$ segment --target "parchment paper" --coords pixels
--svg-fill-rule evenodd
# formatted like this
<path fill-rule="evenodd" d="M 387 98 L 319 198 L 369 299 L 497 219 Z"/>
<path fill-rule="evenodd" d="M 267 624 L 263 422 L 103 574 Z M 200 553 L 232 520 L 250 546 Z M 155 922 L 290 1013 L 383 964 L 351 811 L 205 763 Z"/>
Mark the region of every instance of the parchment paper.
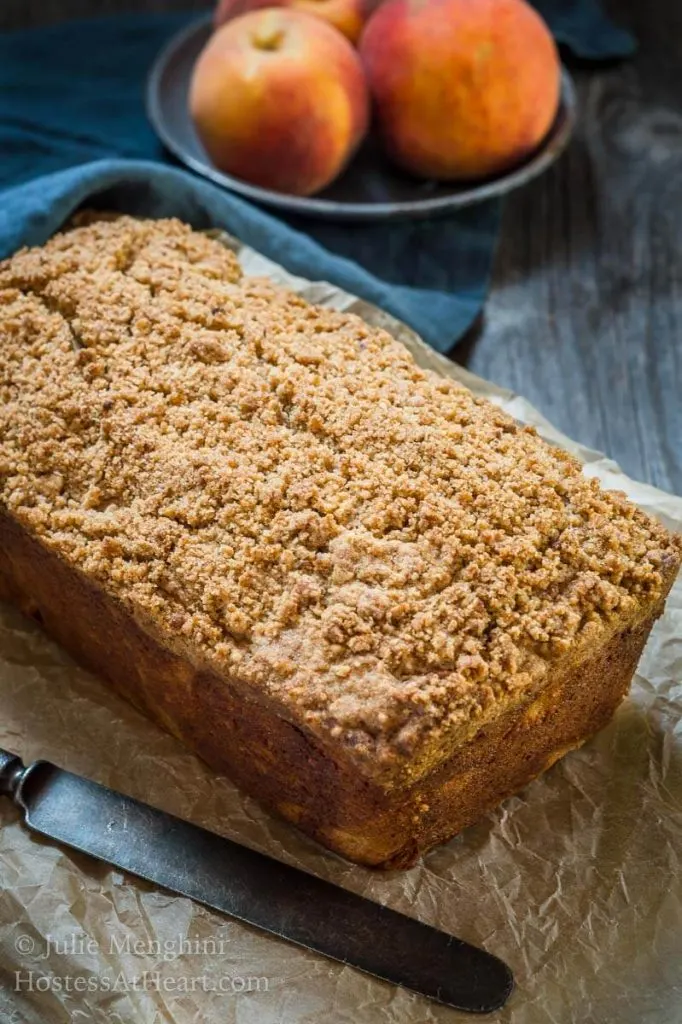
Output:
<path fill-rule="evenodd" d="M 504 958 L 515 971 L 517 988 L 505 1010 L 488 1018 L 498 1024 L 678 1024 L 682 1019 L 682 586 L 679 580 L 644 653 L 630 696 L 607 729 L 500 808 L 406 873 L 387 876 L 345 863 L 268 814 L 79 667 L 14 610 L 0 604 L 0 744 L 30 759 L 42 757 L 301 867 L 485 947 Z M 0 1019 L 15 1024 L 83 1022 L 122 1024 L 365 1024 L 432 1024 L 468 1018 L 278 940 L 32 837 L 19 823 L 17 811 L 5 799 L 0 806 Z M 584 460 L 587 472 L 620 490 L 675 529 L 682 530 L 682 500 L 628 479 L 613 462 L 557 433 L 525 400 L 476 377 L 429 350 L 406 326 L 332 287 L 295 279 L 251 250 L 240 250 L 246 272 L 271 274 L 317 302 L 353 310 L 394 333 L 424 365 L 458 379 Z"/>

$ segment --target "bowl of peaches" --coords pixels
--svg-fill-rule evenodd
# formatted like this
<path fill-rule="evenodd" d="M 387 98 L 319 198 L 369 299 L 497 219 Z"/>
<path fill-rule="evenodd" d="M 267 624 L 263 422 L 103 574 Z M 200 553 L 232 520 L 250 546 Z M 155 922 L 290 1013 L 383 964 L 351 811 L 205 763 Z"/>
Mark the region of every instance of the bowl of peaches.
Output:
<path fill-rule="evenodd" d="M 212 17 L 189 26 L 170 41 L 155 63 L 148 80 L 147 109 L 155 129 L 171 153 L 199 174 L 256 202 L 291 212 L 335 219 L 367 220 L 438 215 L 506 193 L 541 173 L 558 157 L 569 139 L 577 115 L 574 90 L 547 25 L 526 0 L 280 0 L 221 0 Z"/>

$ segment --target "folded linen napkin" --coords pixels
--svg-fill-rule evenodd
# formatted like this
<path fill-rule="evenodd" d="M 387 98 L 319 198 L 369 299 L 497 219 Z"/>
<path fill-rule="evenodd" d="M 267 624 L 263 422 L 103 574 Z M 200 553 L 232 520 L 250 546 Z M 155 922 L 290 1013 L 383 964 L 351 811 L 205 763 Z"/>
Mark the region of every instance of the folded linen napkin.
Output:
<path fill-rule="evenodd" d="M 148 215 L 179 212 L 197 226 L 217 223 L 292 271 L 308 278 L 324 278 L 382 307 L 409 324 L 438 351 L 448 351 L 466 332 L 485 302 L 500 220 L 500 201 L 491 201 L 438 220 L 348 225 L 273 214 L 185 172 L 174 169 L 145 117 L 143 95 L 147 71 L 161 46 L 196 14 L 152 14 L 119 16 L 0 35 L 0 191 L 0 257 L 22 244 L 42 242 L 79 205 L 92 202 L 116 208 L 123 201 Z M 632 37 L 606 20 L 595 0 L 534 0 L 559 40 L 585 59 L 625 57 L 635 49 Z"/>

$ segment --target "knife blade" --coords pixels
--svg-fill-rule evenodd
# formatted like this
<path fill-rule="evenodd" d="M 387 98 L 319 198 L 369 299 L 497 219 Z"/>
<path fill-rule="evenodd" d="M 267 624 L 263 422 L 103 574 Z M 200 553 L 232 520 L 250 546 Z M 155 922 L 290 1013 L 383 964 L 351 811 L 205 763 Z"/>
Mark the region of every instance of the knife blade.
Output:
<path fill-rule="evenodd" d="M 514 985 L 510 969 L 496 957 L 460 939 L 158 809 L 41 760 L 25 766 L 19 756 L 0 749 L 0 794 L 10 797 L 22 812 L 24 822 L 30 830 L 270 933 L 453 1008 L 476 1013 L 492 1012 L 504 1005 Z"/>

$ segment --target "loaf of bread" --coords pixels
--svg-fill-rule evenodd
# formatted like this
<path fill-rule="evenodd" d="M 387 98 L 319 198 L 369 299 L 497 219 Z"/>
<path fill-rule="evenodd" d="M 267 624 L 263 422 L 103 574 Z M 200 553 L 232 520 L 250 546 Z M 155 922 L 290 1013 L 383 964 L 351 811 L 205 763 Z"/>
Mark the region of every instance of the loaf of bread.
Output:
<path fill-rule="evenodd" d="M 264 280 L 244 278 L 230 250 L 178 222 L 88 217 L 41 248 L 22 250 L 0 266 L 0 597 L 16 602 L 71 653 L 249 793 L 333 850 L 369 866 L 402 867 L 469 824 L 606 724 L 626 692 L 646 638 L 680 565 L 681 543 L 619 494 L 602 491 L 570 457 L 456 383 L 420 369 L 401 345 L 356 317 L 318 308 Z"/>

